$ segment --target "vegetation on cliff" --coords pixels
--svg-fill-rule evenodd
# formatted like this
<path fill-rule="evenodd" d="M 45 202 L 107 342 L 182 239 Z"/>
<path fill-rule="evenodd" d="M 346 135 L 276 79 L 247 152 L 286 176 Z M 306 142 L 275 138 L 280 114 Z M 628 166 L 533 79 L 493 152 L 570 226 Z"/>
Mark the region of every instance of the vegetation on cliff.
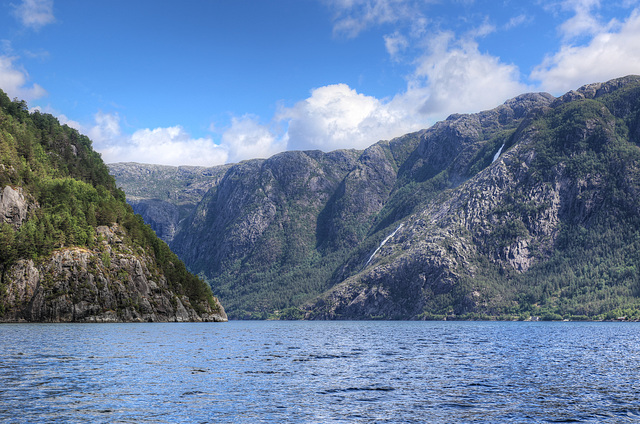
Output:
<path fill-rule="evenodd" d="M 0 223 L 0 269 L 2 276 L 0 287 L 0 314 L 15 306 L 6 303 L 11 267 L 20 261 L 29 260 L 38 263 L 48 260 L 55 251 L 72 248 L 99 249 L 98 228 L 116 225 L 121 229 L 122 243 L 134 252 L 140 249 L 140 255 L 147 255 L 153 259 L 147 263 L 165 278 L 171 290 L 178 296 L 186 296 L 202 310 L 224 312 L 206 284 L 188 272 L 183 264 L 143 221 L 126 203 L 124 192 L 116 187 L 115 181 L 98 154 L 92 149 L 90 139 L 66 125 L 61 125 L 55 117 L 35 111 L 30 114 L 25 101 L 11 100 L 0 90 L 0 186 L 13 201 L 4 203 Z"/>
<path fill-rule="evenodd" d="M 362 250 L 354 256 L 348 278 L 329 292 L 304 307 L 308 317 L 339 318 L 374 316 L 392 318 L 485 318 L 490 317 L 596 319 L 619 317 L 640 318 L 639 222 L 640 104 L 640 77 L 628 77 L 607 83 L 590 85 L 528 112 L 513 129 L 474 138 L 480 141 L 475 154 L 456 153 L 441 171 L 429 169 L 427 179 L 412 178 L 393 193 L 379 216 L 396 216 L 398 221 L 385 229 L 387 235 L 401 222 L 403 226 L 366 268 L 361 265 L 371 247 Z M 447 121 L 457 122 L 459 145 L 481 130 L 481 122 L 474 128 L 460 121 L 465 116 L 454 116 Z M 465 169 L 471 170 L 468 179 L 458 179 Z M 501 156 L 487 161 L 502 146 Z M 414 175 L 425 175 L 422 163 Z M 418 153 L 428 167 L 430 157 Z M 436 136 L 425 143 L 439 143 Z M 465 157 L 473 158 L 465 167 Z"/>

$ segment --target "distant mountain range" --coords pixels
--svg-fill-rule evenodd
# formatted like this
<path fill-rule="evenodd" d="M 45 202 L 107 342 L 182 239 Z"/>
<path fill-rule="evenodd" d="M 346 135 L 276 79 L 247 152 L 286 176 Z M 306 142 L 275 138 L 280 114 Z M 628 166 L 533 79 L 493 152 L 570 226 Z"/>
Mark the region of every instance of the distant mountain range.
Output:
<path fill-rule="evenodd" d="M 213 168 L 170 167 L 133 164 L 111 164 L 109 168 L 131 203 L 194 273 L 206 278 L 232 318 L 329 319 L 403 319 L 550 318 L 610 318 L 640 315 L 640 77 L 630 76 L 603 83 L 590 84 L 557 98 L 545 93 L 523 94 L 490 111 L 452 116 L 428 129 L 376 144 L 365 150 L 286 152 L 272 157 Z"/>

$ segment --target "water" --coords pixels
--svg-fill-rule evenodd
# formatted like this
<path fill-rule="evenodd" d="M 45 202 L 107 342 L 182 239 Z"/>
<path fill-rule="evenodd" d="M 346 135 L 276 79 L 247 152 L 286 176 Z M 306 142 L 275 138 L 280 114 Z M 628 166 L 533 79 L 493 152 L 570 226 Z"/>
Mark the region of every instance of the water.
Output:
<path fill-rule="evenodd" d="M 369 258 L 365 265 L 365 267 L 369 264 L 382 247 L 392 238 L 393 238 L 398 231 L 403 227 L 404 223 L 401 223 L 392 233 L 383 240 Z"/>
<path fill-rule="evenodd" d="M 108 423 L 205 423 L 327 423 L 576 422 L 600 423 L 640 422 L 640 324 L 625 323 L 373 322 L 231 322 L 223 324 L 164 324 L 0 325 L 0 422 L 33 423 Z"/>
<path fill-rule="evenodd" d="M 505 145 L 504 142 L 503 144 L 496 153 L 493 158 L 492 163 L 494 163 L 499 157 L 500 156 Z"/>

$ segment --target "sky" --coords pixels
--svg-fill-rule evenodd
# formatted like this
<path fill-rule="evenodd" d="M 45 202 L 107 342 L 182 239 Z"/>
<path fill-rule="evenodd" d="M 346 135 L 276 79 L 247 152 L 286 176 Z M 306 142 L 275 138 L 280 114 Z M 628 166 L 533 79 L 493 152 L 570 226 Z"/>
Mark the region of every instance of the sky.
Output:
<path fill-rule="evenodd" d="M 495 107 L 522 93 L 545 91 L 557 96 L 582 85 L 640 73 L 640 0 L 603 1 L 595 0 L 197 0 L 0 0 L 0 88 L 12 98 L 26 99 L 30 109 L 48 113 L 90 137 L 105 161 L 208 166 L 270 156 L 285 150 L 332 150 L 346 148 L 363 149 L 374 143 L 428 127 L 454 113 L 474 113 Z"/>

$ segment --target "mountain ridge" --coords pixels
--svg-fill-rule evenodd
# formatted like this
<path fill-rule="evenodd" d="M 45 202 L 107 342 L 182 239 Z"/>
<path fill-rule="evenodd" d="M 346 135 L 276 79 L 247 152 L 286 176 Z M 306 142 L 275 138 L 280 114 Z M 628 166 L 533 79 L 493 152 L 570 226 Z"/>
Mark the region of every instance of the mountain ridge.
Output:
<path fill-rule="evenodd" d="M 589 84 L 556 98 L 546 93 L 527 93 L 509 100 L 494 109 L 473 114 L 455 114 L 425 130 L 375 144 L 362 151 L 334 152 L 286 152 L 269 158 L 233 164 L 189 216 L 170 244 L 190 268 L 206 278 L 224 301 L 232 318 L 391 319 L 557 316 L 594 318 L 639 313 L 638 292 L 633 283 L 638 277 L 637 237 L 638 163 L 640 132 L 640 77 L 629 76 L 603 83 Z"/>

